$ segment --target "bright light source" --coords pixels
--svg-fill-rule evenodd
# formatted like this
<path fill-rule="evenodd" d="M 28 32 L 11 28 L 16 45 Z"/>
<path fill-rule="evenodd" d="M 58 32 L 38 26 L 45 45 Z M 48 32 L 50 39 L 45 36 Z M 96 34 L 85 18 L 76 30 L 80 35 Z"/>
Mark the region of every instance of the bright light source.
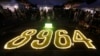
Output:
<path fill-rule="evenodd" d="M 46 6 L 43 8 L 47 10 L 50 8 Z"/>
<path fill-rule="evenodd" d="M 7 4 L 3 5 L 2 3 L 3 8 L 6 9 L 8 8 L 9 9 L 13 12 L 16 11 L 14 10 L 19 8 L 18 4 Z"/>
<path fill-rule="evenodd" d="M 42 10 L 48 12 L 48 10 L 52 9 L 52 7 L 45 6 L 41 6 L 39 7 L 40 11 Z"/>
<path fill-rule="evenodd" d="M 53 27 L 52 23 L 45 23 L 45 28 L 53 28 Z"/>
<path fill-rule="evenodd" d="M 16 5 L 18 4 L 14 5 L 14 8 L 18 9 L 18 5 Z"/>
<path fill-rule="evenodd" d="M 46 6 L 45 5 L 44 10 L 46 10 L 47 13 L 50 8 Z"/>
<path fill-rule="evenodd" d="M 14 10 L 13 6 L 8 5 L 4 5 L 3 8 L 6 9 L 8 8 L 9 9 L 13 12 Z"/>

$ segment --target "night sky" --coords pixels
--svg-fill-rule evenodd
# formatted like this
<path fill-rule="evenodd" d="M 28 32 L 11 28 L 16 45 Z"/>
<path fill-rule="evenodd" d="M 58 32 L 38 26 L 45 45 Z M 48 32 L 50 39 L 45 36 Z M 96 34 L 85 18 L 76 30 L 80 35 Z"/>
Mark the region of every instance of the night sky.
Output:
<path fill-rule="evenodd" d="M 85 3 L 81 4 L 81 7 L 100 7 L 100 0 L 97 0 L 97 1 L 93 3 L 88 5 L 88 4 Z"/>
<path fill-rule="evenodd" d="M 68 0 L 27 0 L 30 2 L 34 4 L 43 5 L 61 5 L 66 1 Z M 81 7 L 100 7 L 100 0 L 97 0 L 97 1 L 93 3 L 88 5 L 89 4 L 83 3 L 81 5 Z"/>
<path fill-rule="evenodd" d="M 67 0 L 30 0 L 28 1 L 34 4 L 43 5 L 61 5 Z"/>
<path fill-rule="evenodd" d="M 42 5 L 51 5 L 49 6 L 57 5 L 61 5 L 68 0 L 29 0 L 27 1 L 33 4 Z M 83 3 L 81 5 L 81 7 L 100 7 L 100 0 L 97 0 L 97 1 L 93 3 L 88 5 L 89 4 Z M 0 2 L 3 1 L 11 1 L 9 0 L 0 0 Z M 13 1 L 15 0 L 10 0 Z"/>

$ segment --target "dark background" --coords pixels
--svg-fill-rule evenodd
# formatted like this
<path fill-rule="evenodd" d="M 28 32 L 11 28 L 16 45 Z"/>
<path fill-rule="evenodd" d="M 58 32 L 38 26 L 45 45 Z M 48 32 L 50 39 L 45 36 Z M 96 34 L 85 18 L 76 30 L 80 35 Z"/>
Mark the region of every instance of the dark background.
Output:
<path fill-rule="evenodd" d="M 0 2 L 2 2 L 9 1 L 7 2 L 11 1 L 24 2 L 26 1 L 33 4 L 42 5 L 51 5 L 49 6 L 56 5 L 61 5 L 66 2 L 71 1 L 76 2 L 80 2 L 81 1 L 81 7 L 100 7 L 100 0 L 4 0 L 0 0 Z"/>
<path fill-rule="evenodd" d="M 71 37 L 71 40 L 73 35 L 74 30 L 78 29 L 79 30 L 88 38 L 92 39 L 93 40 L 93 44 L 95 45 L 97 49 L 93 50 L 94 49 L 89 49 L 82 43 L 76 43 L 75 45 L 68 49 L 62 50 L 55 47 L 53 43 L 54 36 L 51 38 L 53 38 L 50 45 L 46 48 L 41 50 L 32 49 L 30 45 L 30 44 L 35 37 L 36 39 L 36 36 L 32 36 L 34 37 L 29 41 L 29 43 L 22 47 L 14 50 L 6 50 L 3 48 L 6 42 L 7 42 L 11 39 L 19 35 L 24 31 L 28 29 L 37 29 L 39 33 L 40 29 L 41 30 L 45 23 L 46 19 L 42 20 L 38 19 L 38 17 L 40 17 L 38 14 L 39 11 L 37 10 L 32 14 L 36 13 L 36 17 L 32 18 L 33 19 L 29 18 L 32 16 L 30 16 L 32 12 L 29 10 L 25 10 L 25 12 L 20 12 L 22 13 L 17 12 L 13 14 L 10 12 L 9 11 L 6 13 L 7 10 L 4 10 L 5 13 L 3 13 L 0 15 L 5 17 L 0 18 L 1 19 L 0 22 L 4 23 L 0 28 L 0 56 L 100 56 L 100 32 L 96 32 L 94 27 L 93 30 L 89 29 L 84 28 L 86 27 L 77 26 L 76 24 L 74 25 L 72 21 L 72 25 L 69 21 L 73 19 L 73 18 L 70 13 L 69 15 L 68 13 L 70 12 L 68 12 L 64 14 L 62 12 L 62 11 L 55 11 L 60 13 L 56 14 L 58 15 L 62 14 L 64 15 L 60 17 L 56 16 L 58 18 L 54 20 L 52 20 L 53 25 L 55 28 L 54 30 L 53 28 L 54 34 L 56 30 L 60 29 L 64 29 L 68 32 Z M 57 5 L 61 5 L 67 1 L 69 0 L 27 0 L 29 1 L 25 0 L 17 0 L 17 2 L 26 2 L 39 5 L 46 5 L 50 6 Z M 81 4 L 80 8 L 81 7 L 99 7 L 100 3 L 100 0 L 98 0 L 95 2 L 94 3 L 87 0 L 87 3 L 86 0 L 82 2 L 80 2 Z M 1 3 L 5 2 L 3 1 L 8 2 L 6 1 L 16 3 L 15 0 L 9 1 L 11 0 L 0 0 Z M 25 14 L 24 16 L 22 15 L 22 17 L 18 17 L 22 14 L 21 13 Z M 98 25 L 100 25 L 100 20 L 99 21 L 97 20 L 98 24 L 99 23 Z M 68 14 L 69 16 L 69 18 L 68 18 L 65 14 Z M 14 14 L 16 19 L 13 18 Z M 98 30 L 100 26 L 97 26 Z M 77 1 L 74 0 L 75 4 Z M 69 20 L 66 20 L 67 18 Z M 96 23 L 95 21 L 94 25 Z M 13 15 L 12 17 L 10 16 Z M 85 17 L 80 17 L 83 18 Z M 20 14 L 17 14 L 18 13 Z M 73 12 L 72 14 L 73 15 Z M 25 17 L 27 18 L 24 18 Z M 66 19 L 65 18 L 66 16 Z"/>

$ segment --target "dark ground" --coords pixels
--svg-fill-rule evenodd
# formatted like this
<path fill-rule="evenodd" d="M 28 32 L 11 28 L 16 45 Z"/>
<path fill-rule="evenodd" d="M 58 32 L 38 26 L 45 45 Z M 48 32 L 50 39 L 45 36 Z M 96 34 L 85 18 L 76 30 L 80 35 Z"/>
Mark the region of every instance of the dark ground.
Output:
<path fill-rule="evenodd" d="M 67 30 L 70 36 L 72 37 L 73 35 L 73 31 L 76 29 L 80 30 L 86 37 L 91 39 L 93 40 L 93 44 L 96 46 L 96 50 L 89 49 L 82 43 L 76 43 L 75 45 L 68 49 L 64 50 L 57 49 L 53 44 L 53 40 L 52 40 L 50 45 L 46 48 L 42 50 L 36 50 L 31 48 L 30 43 L 31 43 L 33 39 L 27 44 L 24 46 L 20 48 L 13 50 L 6 50 L 3 48 L 6 42 L 15 37 L 19 35 L 24 31 L 28 29 L 37 29 L 38 32 L 44 28 L 41 27 L 43 27 L 45 22 L 44 20 L 42 21 L 34 21 L 20 22 L 16 23 L 18 24 L 13 24 L 3 27 L 0 28 L 0 56 L 100 56 L 100 41 L 99 43 L 100 39 L 100 33 L 92 32 L 89 30 L 87 30 L 82 27 L 76 25 L 70 24 L 64 20 L 55 20 L 51 21 L 53 22 L 54 29 L 53 30 L 55 33 L 55 30 L 62 29 L 63 29 Z"/>

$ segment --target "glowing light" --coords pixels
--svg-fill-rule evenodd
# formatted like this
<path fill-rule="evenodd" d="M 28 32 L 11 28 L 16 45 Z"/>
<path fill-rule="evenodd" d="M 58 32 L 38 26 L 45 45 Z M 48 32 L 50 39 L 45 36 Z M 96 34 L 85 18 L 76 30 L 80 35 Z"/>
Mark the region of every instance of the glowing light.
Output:
<path fill-rule="evenodd" d="M 82 42 L 90 49 L 96 49 L 94 45 L 92 44 L 92 40 L 85 37 L 79 30 L 75 30 L 74 33 L 73 38 L 73 42 L 77 42 L 81 43 Z"/>
<path fill-rule="evenodd" d="M 46 10 L 47 13 L 49 8 L 50 7 L 47 7 L 45 5 L 44 9 Z"/>
<path fill-rule="evenodd" d="M 53 28 L 53 27 L 52 23 L 45 23 L 45 28 Z"/>
<path fill-rule="evenodd" d="M 56 48 L 57 47 L 59 49 L 67 49 L 71 47 L 73 45 L 75 45 L 73 44 L 78 42 L 80 43 L 84 43 L 85 44 L 87 48 L 92 49 L 96 49 L 96 47 L 92 44 L 92 40 L 87 38 L 86 37 L 81 31 L 77 30 L 75 30 L 73 36 L 72 41 L 71 40 L 70 36 L 68 35 L 68 31 L 62 29 L 60 30 L 56 30 L 55 33 L 54 38 L 54 42 L 53 42 Z M 4 49 L 10 49 L 8 50 L 12 49 L 10 50 L 15 49 L 16 49 L 21 47 L 28 43 L 32 38 L 32 36 L 34 36 L 37 32 L 37 30 L 35 29 L 27 29 L 29 30 L 25 30 L 25 31 L 21 33 L 22 34 L 10 40 L 4 45 Z M 49 29 L 50 30 L 46 29 L 48 30 L 41 30 L 36 36 L 37 40 L 33 40 L 31 43 L 31 47 L 34 49 L 43 49 L 49 46 L 51 42 L 53 34 L 53 31 Z M 72 42 L 73 41 L 73 43 Z"/>
<path fill-rule="evenodd" d="M 14 10 L 19 8 L 18 4 L 11 4 L 13 5 L 9 4 L 2 4 L 3 8 L 6 9 L 8 8 L 9 9 L 13 12 L 16 11 Z"/>
<path fill-rule="evenodd" d="M 47 47 L 48 47 L 51 42 L 52 37 L 53 33 L 53 31 L 51 30 L 42 30 L 37 34 L 37 38 L 39 39 L 43 39 L 43 41 L 44 42 L 40 43 L 40 40 L 34 40 L 32 41 L 31 46 L 33 49 L 43 49 Z"/>
<path fill-rule="evenodd" d="M 48 10 L 52 9 L 52 7 L 45 6 L 41 6 L 43 7 L 40 7 L 40 12 L 42 10 L 48 12 Z"/>
<path fill-rule="evenodd" d="M 14 38 L 9 41 L 4 45 L 4 49 L 15 49 L 23 46 L 29 42 L 32 37 L 31 36 L 35 35 L 37 31 L 38 30 L 33 29 L 29 29 L 29 30 L 24 31 L 21 35 Z M 17 41 L 21 39 L 22 39 L 21 41 Z"/>
<path fill-rule="evenodd" d="M 54 44 L 57 48 L 62 49 L 66 49 L 71 47 L 71 41 L 70 36 L 69 36 L 67 31 L 65 30 L 57 30 L 55 33 Z M 61 40 L 61 39 L 63 38 L 65 42 L 63 44 Z"/>
<path fill-rule="evenodd" d="M 93 14 L 94 13 L 95 13 L 94 9 L 90 8 L 82 8 L 83 10 L 87 12 L 87 11 Z"/>
<path fill-rule="evenodd" d="M 68 10 L 69 8 L 70 10 L 71 6 L 72 5 L 68 4 L 64 6 L 66 7 L 64 9 Z"/>
<path fill-rule="evenodd" d="M 18 5 L 17 4 L 13 6 L 15 7 L 13 8 L 18 9 Z"/>

